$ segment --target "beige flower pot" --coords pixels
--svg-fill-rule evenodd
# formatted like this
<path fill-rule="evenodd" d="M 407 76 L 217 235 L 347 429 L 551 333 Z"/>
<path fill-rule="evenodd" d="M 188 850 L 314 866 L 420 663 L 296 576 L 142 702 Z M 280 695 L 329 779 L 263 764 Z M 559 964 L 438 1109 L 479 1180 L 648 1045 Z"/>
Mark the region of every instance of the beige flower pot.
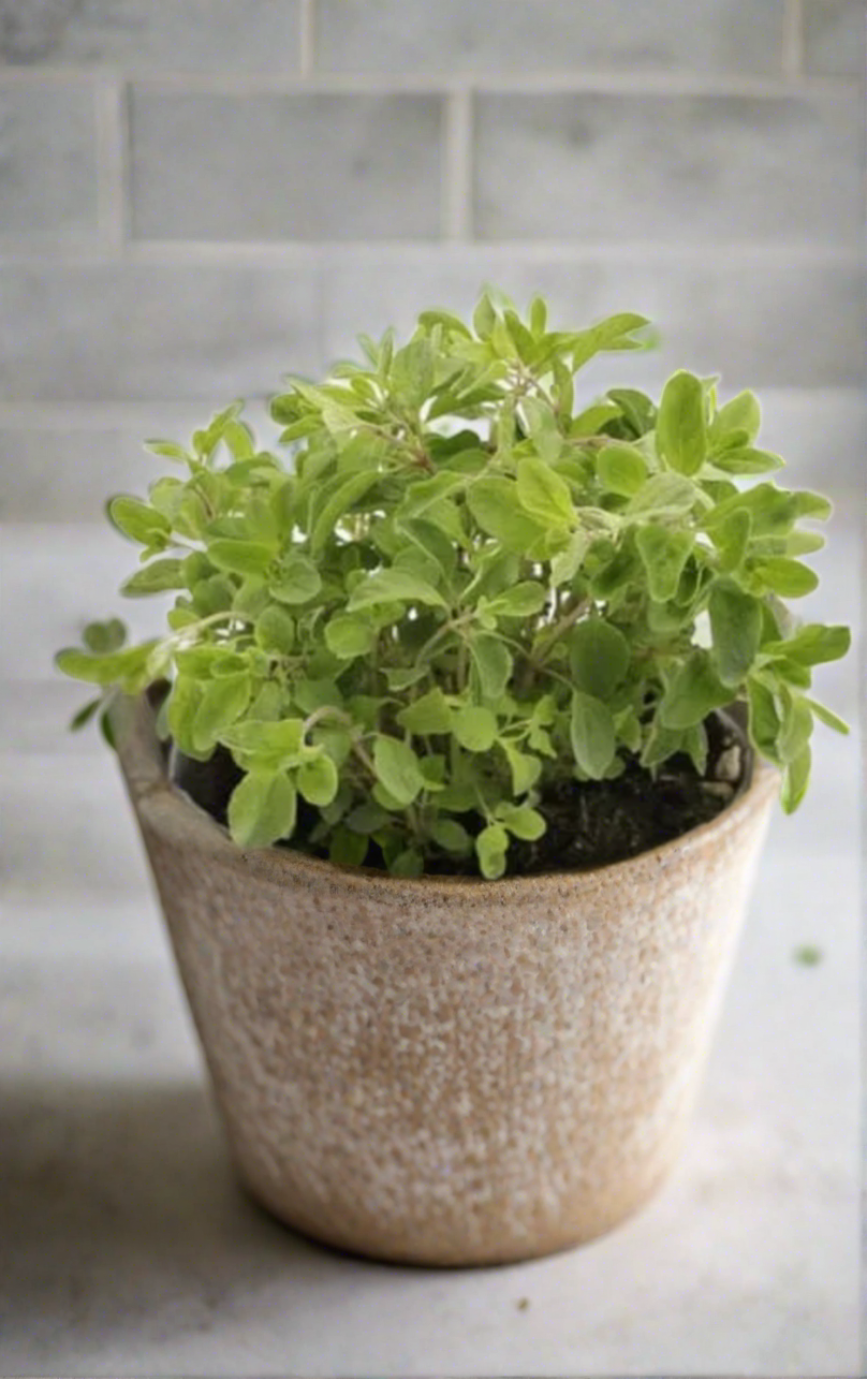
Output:
<path fill-rule="evenodd" d="M 119 753 L 239 1173 L 254 1197 L 294 1228 L 332 1245 L 379 1258 L 433 1265 L 492 1264 L 543 1255 L 589 1239 L 611 1228 L 651 1196 L 672 1166 L 693 1102 L 777 784 L 775 772 L 759 767 L 749 788 L 712 823 L 634 859 L 593 871 L 498 881 L 393 878 L 371 871 L 343 869 L 282 849 L 241 852 L 220 826 L 169 783 L 148 702 L 124 700 L 112 712 Z"/>

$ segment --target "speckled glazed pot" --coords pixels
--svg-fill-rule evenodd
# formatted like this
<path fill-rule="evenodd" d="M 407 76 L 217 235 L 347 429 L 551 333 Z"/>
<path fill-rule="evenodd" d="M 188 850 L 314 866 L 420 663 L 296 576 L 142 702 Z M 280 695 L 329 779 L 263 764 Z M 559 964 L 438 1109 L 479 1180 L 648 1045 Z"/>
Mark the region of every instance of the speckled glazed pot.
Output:
<path fill-rule="evenodd" d="M 124 700 L 112 711 L 119 752 L 240 1176 L 257 1199 L 295 1228 L 332 1245 L 379 1258 L 439 1265 L 490 1264 L 543 1255 L 591 1238 L 615 1225 L 653 1193 L 673 1163 L 691 1107 L 776 787 L 775 773 L 761 768 L 744 794 L 713 822 L 640 857 L 594 871 L 492 882 L 435 878 L 407 880 L 359 869 L 343 869 L 285 850 L 241 851 L 218 824 L 169 783 L 147 702 Z"/>

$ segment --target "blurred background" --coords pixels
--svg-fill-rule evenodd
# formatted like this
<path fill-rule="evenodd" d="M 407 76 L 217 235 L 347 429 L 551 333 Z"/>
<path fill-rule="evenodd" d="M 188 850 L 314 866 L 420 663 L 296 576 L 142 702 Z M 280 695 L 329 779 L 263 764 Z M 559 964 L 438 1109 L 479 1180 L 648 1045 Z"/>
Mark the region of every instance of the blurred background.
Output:
<path fill-rule="evenodd" d="M 119 611 L 114 592 L 136 555 L 101 518 L 107 493 L 142 489 L 161 469 L 140 447 L 144 436 L 184 437 L 238 394 L 267 437 L 264 402 L 287 370 L 313 375 L 352 349 L 356 332 L 409 327 L 418 311 L 435 304 L 467 312 L 487 281 L 526 302 L 541 290 L 563 328 L 626 309 L 651 316 L 662 338 L 655 353 L 605 357 L 586 372 L 585 394 L 614 384 L 658 387 L 675 366 L 722 375 L 722 397 L 751 385 L 765 404 L 764 445 L 786 455 L 791 485 L 816 485 L 836 500 L 828 550 L 815 559 L 824 583 L 799 612 L 857 625 L 867 422 L 864 393 L 865 0 L 72 0 L 0 0 L 0 518 L 3 640 L 0 670 L 4 897 L 0 933 L 0 1141 L 9 1171 L 0 1206 L 0 1373 L 193 1372 L 596 1373 L 858 1373 L 858 746 L 821 730 L 813 790 L 796 819 L 775 821 L 690 1151 L 672 1189 L 632 1225 L 590 1249 L 527 1271 L 431 1281 L 324 1256 L 259 1218 L 232 1191 L 135 831 L 112 759 L 92 732 L 71 738 L 64 726 L 87 692 L 54 676 L 50 657 L 91 619 Z M 817 693 L 853 721 L 858 718 L 856 657 L 817 676 Z M 153 628 L 157 609 L 142 601 L 119 608 L 137 633 Z M 382 1306 L 411 1319 L 414 1338 L 380 1325 Z M 517 1313 L 513 1297 L 533 1287 L 534 1308 Z M 97 1242 L 82 1265 L 81 1239 Z"/>

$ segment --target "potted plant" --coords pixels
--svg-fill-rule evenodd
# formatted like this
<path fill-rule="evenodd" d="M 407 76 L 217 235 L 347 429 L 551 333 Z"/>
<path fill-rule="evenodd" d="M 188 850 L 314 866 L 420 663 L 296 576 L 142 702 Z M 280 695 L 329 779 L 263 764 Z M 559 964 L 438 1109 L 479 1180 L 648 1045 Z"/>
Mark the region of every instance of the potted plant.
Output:
<path fill-rule="evenodd" d="M 167 634 L 128 648 L 119 621 L 89 625 L 83 649 L 60 652 L 59 668 L 102 689 L 75 722 L 99 712 L 120 756 L 239 1173 L 255 1196 L 300 1231 L 354 1252 L 430 1264 L 493 1263 L 548 1253 L 607 1230 L 651 1194 L 671 1164 L 687 1121 L 771 804 L 794 810 L 807 787 L 813 717 L 843 732 L 846 725 L 809 695 L 812 666 L 846 654 L 847 628 L 795 624 L 780 599 L 808 594 L 818 581 L 802 558 L 823 544 L 800 520 L 828 517 L 827 500 L 758 478 L 783 462 L 756 446 L 760 406 L 749 391 L 719 405 L 715 380 L 674 373 L 658 402 L 624 387 L 576 410 L 572 378 L 595 353 L 639 346 L 644 318 L 621 314 L 581 332 L 552 331 L 539 298 L 523 321 L 509 303 L 486 293 L 469 324 L 443 311 L 425 311 L 407 345 L 361 339 L 367 362 L 340 364 L 321 385 L 294 378 L 271 406 L 291 462 L 258 448 L 235 403 L 183 446 L 159 440 L 149 447 L 179 468 L 151 485 L 147 500 L 118 496 L 108 506 L 114 526 L 141 546 L 141 567 L 121 589 L 129 597 L 174 591 Z"/>

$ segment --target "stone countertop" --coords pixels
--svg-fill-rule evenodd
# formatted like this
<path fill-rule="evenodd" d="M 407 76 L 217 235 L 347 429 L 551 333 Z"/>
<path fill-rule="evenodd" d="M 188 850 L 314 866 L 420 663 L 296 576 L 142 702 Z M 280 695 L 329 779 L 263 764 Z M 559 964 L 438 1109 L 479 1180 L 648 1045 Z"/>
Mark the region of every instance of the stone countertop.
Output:
<path fill-rule="evenodd" d="M 525 1265 L 465 1272 L 396 1268 L 340 1256 L 301 1239 L 266 1216 L 235 1185 L 192 1030 L 115 763 L 93 740 L 67 741 L 59 725 L 76 688 L 21 683 L 13 667 L 0 689 L 4 722 L 2 780 L 4 902 L 0 919 L 0 1375 L 57 1375 L 648 1375 L 859 1375 L 858 745 L 820 729 L 813 787 L 799 815 L 774 820 L 691 1136 L 673 1178 L 642 1214 L 585 1248 Z M 824 555 L 824 585 L 804 613 L 854 621 L 857 598 L 860 496 L 840 499 L 833 554 Z M 817 675 L 817 693 L 853 719 L 857 709 L 855 658 Z M 10 594 L 12 625 L 49 651 L 55 615 L 49 598 L 27 618 Z M 44 582 L 45 547 L 10 529 L 18 559 L 31 552 L 32 588 Z M 822 950 L 813 967 L 795 960 L 802 944 Z"/>

